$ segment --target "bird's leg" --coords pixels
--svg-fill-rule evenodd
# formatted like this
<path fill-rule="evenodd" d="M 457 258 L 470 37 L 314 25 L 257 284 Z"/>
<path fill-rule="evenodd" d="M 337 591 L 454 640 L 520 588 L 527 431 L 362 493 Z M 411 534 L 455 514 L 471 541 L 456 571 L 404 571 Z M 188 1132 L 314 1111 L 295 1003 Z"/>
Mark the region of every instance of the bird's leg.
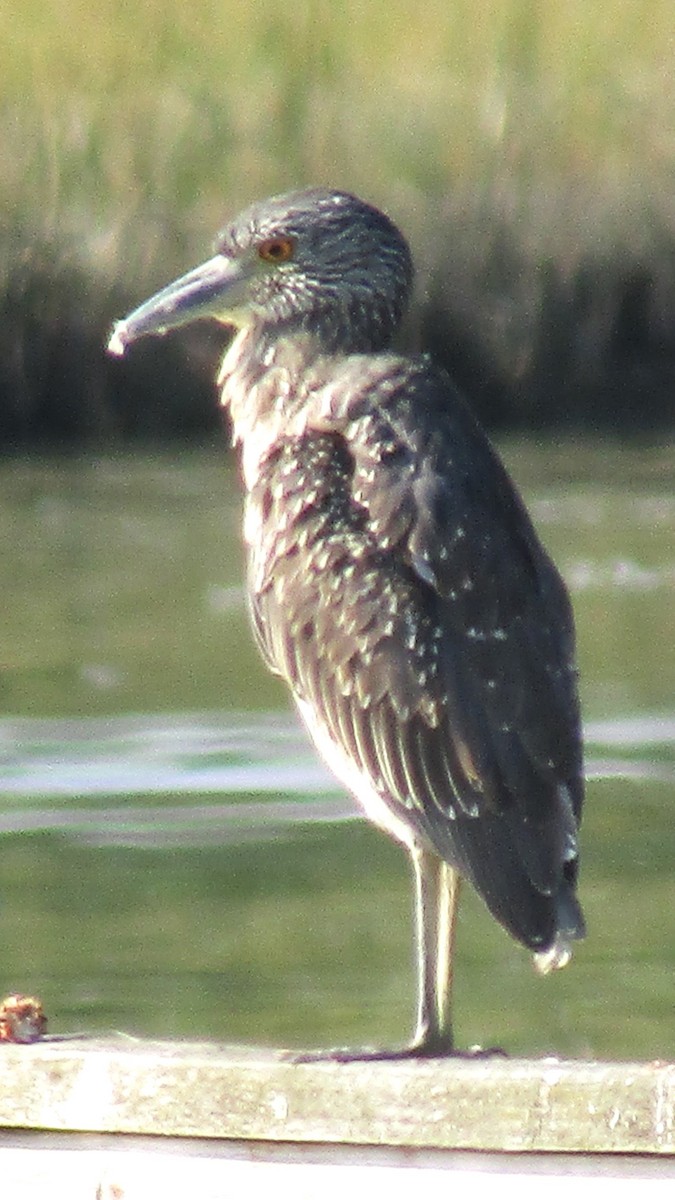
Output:
<path fill-rule="evenodd" d="M 452 867 L 432 852 L 418 846 L 411 851 L 415 874 L 418 992 L 417 1024 L 410 1053 L 429 1057 L 453 1054 L 452 1004 L 453 957 L 460 877 Z"/>
<path fill-rule="evenodd" d="M 411 1044 L 400 1048 L 336 1048 L 328 1050 L 288 1053 L 285 1059 L 296 1062 L 337 1061 L 397 1061 L 408 1059 L 453 1055 L 451 1000 L 454 937 L 460 878 L 456 871 L 432 852 L 415 845 L 411 852 L 415 873 L 415 902 L 418 979 L 418 1009 L 415 1035 Z"/>

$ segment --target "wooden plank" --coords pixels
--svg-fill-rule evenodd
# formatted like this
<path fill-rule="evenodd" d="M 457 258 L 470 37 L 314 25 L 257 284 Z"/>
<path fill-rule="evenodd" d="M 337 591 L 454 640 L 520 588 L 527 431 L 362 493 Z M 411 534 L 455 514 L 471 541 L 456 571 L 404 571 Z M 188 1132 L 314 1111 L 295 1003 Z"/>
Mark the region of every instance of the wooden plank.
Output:
<path fill-rule="evenodd" d="M 0 1046 L 0 1127 L 193 1137 L 487 1150 L 675 1154 L 675 1063 L 610 1063 L 560 1060 L 458 1059 L 402 1062 L 319 1063 L 293 1064 L 274 1051 L 194 1043 L 148 1042 L 119 1037 L 97 1040 L 44 1040 L 31 1045 Z"/>

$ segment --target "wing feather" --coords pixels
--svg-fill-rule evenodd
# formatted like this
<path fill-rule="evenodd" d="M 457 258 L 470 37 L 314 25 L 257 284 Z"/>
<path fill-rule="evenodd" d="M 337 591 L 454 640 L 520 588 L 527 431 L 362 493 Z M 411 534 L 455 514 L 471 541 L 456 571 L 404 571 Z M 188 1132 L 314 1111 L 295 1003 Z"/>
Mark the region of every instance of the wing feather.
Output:
<path fill-rule="evenodd" d="M 564 892 L 566 910 L 571 912 L 568 883 L 583 790 L 572 615 L 564 585 L 541 545 L 522 502 L 494 451 L 445 377 L 423 361 L 383 359 L 388 375 L 386 388 L 367 357 L 348 369 L 372 372 L 362 388 L 345 387 L 349 411 L 335 409 L 339 380 L 331 385 L 331 413 L 318 390 L 316 429 L 309 418 L 303 434 L 275 444 L 248 499 L 251 606 L 257 636 L 268 662 L 287 679 L 301 703 L 319 715 L 329 736 L 387 803 L 406 810 L 418 834 L 475 881 L 497 916 L 532 945 L 550 936 L 555 909 L 544 905 L 540 934 L 534 933 L 536 900 Z M 527 894 L 528 929 L 517 932 L 518 889 Z"/>

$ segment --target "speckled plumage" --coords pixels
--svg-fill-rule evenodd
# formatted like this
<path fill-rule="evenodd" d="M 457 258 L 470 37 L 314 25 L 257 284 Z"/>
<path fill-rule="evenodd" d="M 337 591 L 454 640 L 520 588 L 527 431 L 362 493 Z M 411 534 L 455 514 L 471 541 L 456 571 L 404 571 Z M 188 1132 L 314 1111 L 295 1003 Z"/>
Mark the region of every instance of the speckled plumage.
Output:
<path fill-rule="evenodd" d="M 369 382 L 368 390 L 342 388 L 336 368 L 303 408 L 306 429 L 296 437 L 279 439 L 261 463 L 247 498 L 246 535 L 250 559 L 249 586 L 255 630 L 267 662 L 291 685 L 414 832 L 476 885 L 496 917 L 531 948 L 550 946 L 563 919 L 570 927 L 573 848 L 581 799 L 580 764 L 571 618 L 565 592 L 500 464 L 447 380 L 428 362 L 385 358 L 349 362 L 344 373 Z M 348 397 L 343 411 L 325 401 L 326 394 Z"/>
<path fill-rule="evenodd" d="M 576 895 L 577 841 L 583 786 L 572 616 L 565 590 L 502 464 L 447 376 L 425 357 L 401 357 L 388 350 L 410 292 L 413 271 L 406 242 L 386 217 L 354 197 L 317 188 L 253 206 L 220 237 L 215 258 L 150 301 L 115 329 L 114 350 L 146 332 L 163 331 L 196 315 L 216 315 L 239 329 L 224 359 L 218 380 L 242 457 L 250 606 L 257 640 L 270 667 L 286 679 L 319 749 L 369 813 L 419 857 L 438 858 L 473 883 L 497 919 L 548 966 L 564 965 L 571 940 L 584 934 Z M 250 265 L 268 247 L 290 258 L 274 267 Z M 218 288 L 218 273 L 237 270 L 236 283 Z M 248 288 L 240 301 L 242 271 Z M 438 1048 L 438 1027 L 430 1040 Z"/>

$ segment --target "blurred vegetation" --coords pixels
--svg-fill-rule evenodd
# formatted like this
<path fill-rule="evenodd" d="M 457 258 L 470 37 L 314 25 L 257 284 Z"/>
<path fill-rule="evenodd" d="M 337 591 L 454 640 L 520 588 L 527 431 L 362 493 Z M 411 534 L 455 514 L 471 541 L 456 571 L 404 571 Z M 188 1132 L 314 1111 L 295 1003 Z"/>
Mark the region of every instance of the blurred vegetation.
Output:
<path fill-rule="evenodd" d="M 212 390 L 214 343 L 202 333 L 139 347 L 125 363 L 107 361 L 102 349 L 110 320 L 207 254 L 214 233 L 228 215 L 257 196 L 312 182 L 347 187 L 384 206 L 409 234 L 421 267 L 411 338 L 439 354 L 492 427 L 556 426 L 651 431 L 673 424 L 675 371 L 675 87 L 672 70 L 675 12 L 670 0 L 644 5 L 613 0 L 545 4 L 543 0 L 429 0 L 423 7 L 408 0 L 348 0 L 339 6 L 324 0 L 191 1 L 139 0 L 133 6 L 110 0 L 27 0 L 0 10 L 3 63 L 0 91 L 0 446 L 195 435 L 215 428 L 218 418 Z"/>

